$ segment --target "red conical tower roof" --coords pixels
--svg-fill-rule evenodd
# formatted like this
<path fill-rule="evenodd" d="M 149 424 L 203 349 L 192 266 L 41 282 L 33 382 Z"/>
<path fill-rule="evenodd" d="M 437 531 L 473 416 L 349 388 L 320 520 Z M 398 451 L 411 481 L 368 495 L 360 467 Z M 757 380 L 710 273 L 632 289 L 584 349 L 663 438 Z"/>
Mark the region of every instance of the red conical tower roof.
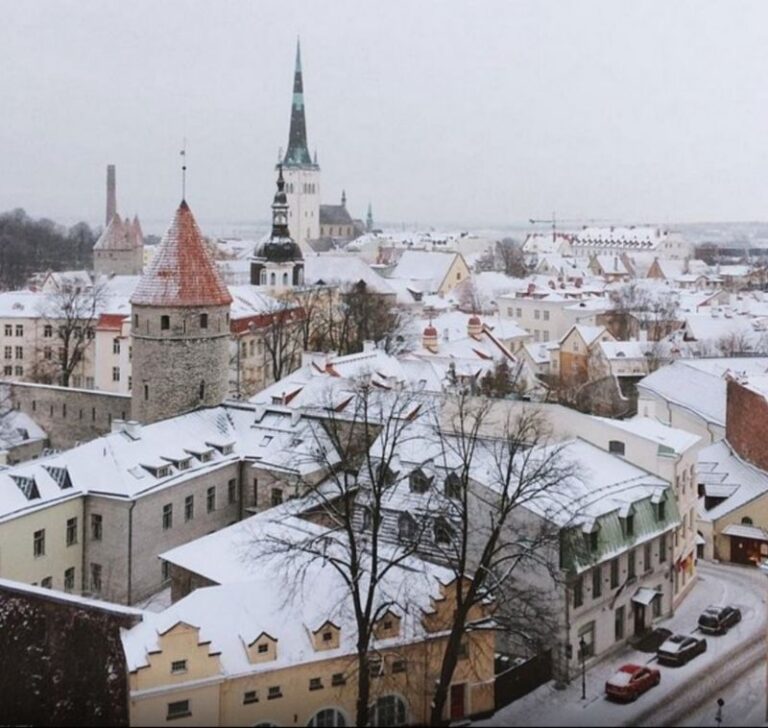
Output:
<path fill-rule="evenodd" d="M 147 271 L 141 278 L 131 298 L 131 304 L 164 307 L 190 306 L 195 307 L 229 305 L 232 301 L 232 297 L 219 275 L 191 211 L 186 201 L 182 200 L 173 221 Z"/>

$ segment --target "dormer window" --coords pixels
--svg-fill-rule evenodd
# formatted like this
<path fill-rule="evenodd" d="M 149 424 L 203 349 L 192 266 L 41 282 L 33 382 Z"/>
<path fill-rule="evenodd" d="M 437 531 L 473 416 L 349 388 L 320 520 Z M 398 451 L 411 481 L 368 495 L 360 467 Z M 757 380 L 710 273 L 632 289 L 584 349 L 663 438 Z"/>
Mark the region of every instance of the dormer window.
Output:
<path fill-rule="evenodd" d="M 143 468 L 156 478 L 162 478 L 167 477 L 171 474 L 171 470 L 169 465 L 148 465 L 142 464 Z"/>
<path fill-rule="evenodd" d="M 314 646 L 316 650 L 326 650 L 335 649 L 340 646 L 340 628 L 332 622 L 328 621 L 317 630 L 313 632 Z"/>
<path fill-rule="evenodd" d="M 72 483 L 67 468 L 52 466 L 44 466 L 44 468 L 61 489 L 67 489 L 72 487 Z"/>
<path fill-rule="evenodd" d="M 634 537 L 634 509 L 632 505 L 624 507 L 620 513 L 620 520 L 624 537 Z"/>
<path fill-rule="evenodd" d="M 207 462 L 211 460 L 213 456 L 213 450 L 200 450 L 198 451 L 188 450 L 185 451 L 189 453 L 198 459 L 199 462 L 203 463 Z"/>
<path fill-rule="evenodd" d="M 599 526 L 597 522 L 594 522 L 587 527 L 586 526 L 583 532 L 585 544 L 585 547 L 588 553 L 593 554 L 598 551 L 599 539 Z"/>
<path fill-rule="evenodd" d="M 34 478 L 23 476 L 11 476 L 14 481 L 26 498 L 28 500 L 33 500 L 41 497 Z"/>
<path fill-rule="evenodd" d="M 215 449 L 223 455 L 227 455 L 233 453 L 233 443 L 218 443 L 205 442 L 206 445 Z"/>
<path fill-rule="evenodd" d="M 410 491 L 414 493 L 424 493 L 428 491 L 431 481 L 420 469 L 417 469 L 411 473 L 409 477 L 409 481 Z"/>
<path fill-rule="evenodd" d="M 609 443 L 609 453 L 617 455 L 624 456 L 625 454 L 625 446 L 624 442 L 616 440 L 610 440 Z"/>
<path fill-rule="evenodd" d="M 250 663 L 256 663 L 270 661 L 277 659 L 277 640 L 267 633 L 263 632 L 247 646 L 247 651 Z"/>

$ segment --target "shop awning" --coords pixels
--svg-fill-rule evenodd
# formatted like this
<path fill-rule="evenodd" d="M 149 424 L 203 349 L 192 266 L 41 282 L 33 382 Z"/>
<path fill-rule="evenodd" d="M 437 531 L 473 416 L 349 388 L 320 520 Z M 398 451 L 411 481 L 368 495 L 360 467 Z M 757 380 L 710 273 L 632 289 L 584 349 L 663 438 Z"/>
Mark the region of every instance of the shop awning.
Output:
<path fill-rule="evenodd" d="M 646 606 L 650 605 L 654 598 L 660 596 L 660 593 L 654 589 L 643 587 L 639 587 L 630 601 Z"/>
<path fill-rule="evenodd" d="M 763 529 L 753 526 L 742 524 L 729 524 L 722 532 L 723 535 L 732 536 L 763 541 L 768 542 L 768 535 Z"/>

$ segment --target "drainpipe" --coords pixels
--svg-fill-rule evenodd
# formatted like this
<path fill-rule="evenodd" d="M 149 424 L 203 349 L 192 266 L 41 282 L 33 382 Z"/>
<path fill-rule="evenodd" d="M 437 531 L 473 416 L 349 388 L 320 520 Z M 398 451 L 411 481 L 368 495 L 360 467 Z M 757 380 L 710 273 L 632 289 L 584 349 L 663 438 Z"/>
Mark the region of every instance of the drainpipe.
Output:
<path fill-rule="evenodd" d="M 128 557 L 127 590 L 127 603 L 130 607 L 132 603 L 132 573 L 133 561 L 132 557 L 133 525 L 133 510 L 136 504 L 137 503 L 133 499 L 129 507 L 128 520 Z"/>

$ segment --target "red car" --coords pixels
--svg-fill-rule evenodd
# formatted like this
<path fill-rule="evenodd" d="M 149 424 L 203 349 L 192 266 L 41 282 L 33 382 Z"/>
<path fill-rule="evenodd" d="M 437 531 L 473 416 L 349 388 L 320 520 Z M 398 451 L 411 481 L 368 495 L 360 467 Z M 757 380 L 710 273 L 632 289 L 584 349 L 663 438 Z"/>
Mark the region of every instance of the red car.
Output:
<path fill-rule="evenodd" d="M 659 684 L 660 680 L 660 670 L 634 664 L 628 664 L 619 668 L 619 671 L 608 680 L 605 685 L 606 695 L 611 698 L 624 701 L 632 701 L 651 688 Z"/>

